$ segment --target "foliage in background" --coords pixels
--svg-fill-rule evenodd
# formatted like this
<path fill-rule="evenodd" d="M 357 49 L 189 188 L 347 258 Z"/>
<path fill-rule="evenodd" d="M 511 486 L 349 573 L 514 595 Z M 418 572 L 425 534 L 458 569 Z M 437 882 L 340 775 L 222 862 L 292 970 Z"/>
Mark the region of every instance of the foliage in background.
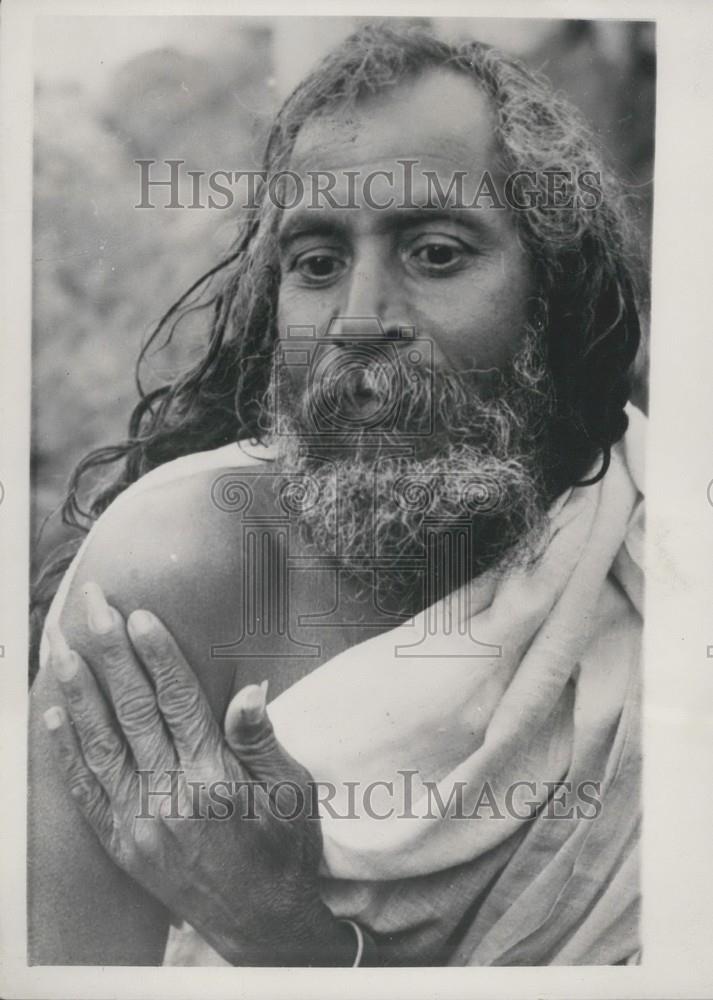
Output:
<path fill-rule="evenodd" d="M 87 450 L 122 439 L 136 395 L 132 368 L 142 342 L 160 315 L 231 243 L 236 223 L 234 210 L 136 210 L 139 192 L 137 158 L 185 160 L 185 170 L 248 169 L 258 166 L 267 124 L 275 106 L 271 28 L 265 24 L 242 23 L 228 33 L 221 44 L 202 56 L 169 47 L 142 53 L 117 69 L 107 90 L 97 98 L 77 84 L 37 88 L 35 114 L 34 263 L 33 304 L 33 566 L 67 535 L 57 514 L 71 469 Z M 645 257 L 649 246 L 655 79 L 653 29 L 647 24 L 560 22 L 526 54 L 528 63 L 543 71 L 580 106 L 594 124 L 612 160 L 630 186 L 640 224 Z M 152 359 L 154 377 L 164 379 L 200 350 L 200 329 L 183 328 L 182 340 Z M 643 378 L 636 391 L 639 403 L 646 399 Z"/>

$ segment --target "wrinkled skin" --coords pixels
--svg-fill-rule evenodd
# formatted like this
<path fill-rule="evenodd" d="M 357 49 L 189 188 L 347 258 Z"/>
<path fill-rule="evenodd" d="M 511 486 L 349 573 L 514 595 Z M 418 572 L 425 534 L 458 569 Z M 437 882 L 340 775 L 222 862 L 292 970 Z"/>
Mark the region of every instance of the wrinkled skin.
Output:
<path fill-rule="evenodd" d="M 149 501 L 142 499 L 126 533 L 89 547 L 83 579 L 98 580 L 112 598 L 114 623 L 104 636 L 77 624 L 77 590 L 70 591 L 63 628 L 77 658 L 55 634 L 50 668 L 42 667 L 32 698 L 31 745 L 31 945 L 36 961 L 75 964 L 154 964 L 163 952 L 168 913 L 185 917 L 227 960 L 239 964 L 351 964 L 355 948 L 352 932 L 334 919 L 317 895 L 318 827 L 304 819 L 276 826 L 260 793 L 254 798 L 260 822 L 135 820 L 136 785 L 128 761 L 129 749 L 143 767 L 160 771 L 173 762 L 186 771 L 187 780 L 240 777 L 308 780 L 305 771 L 275 748 L 267 722 L 258 741 L 241 730 L 241 700 L 229 704 L 224 737 L 218 728 L 236 683 L 234 665 L 200 661 L 227 623 L 210 619 L 222 602 L 221 587 L 237 578 L 236 566 L 228 562 L 232 525 L 213 525 L 203 499 L 184 498 L 177 486 L 168 505 L 144 531 Z M 434 343 L 434 362 L 456 368 L 499 368 L 517 349 L 532 295 L 530 268 L 508 212 L 486 208 L 471 219 L 425 213 L 403 217 L 362 207 L 348 215 L 326 209 L 319 233 L 293 225 L 281 232 L 280 334 L 295 323 L 324 331 L 335 316 L 379 316 L 388 331 L 406 324 Z M 294 170 L 390 169 L 399 157 L 418 158 L 447 182 L 454 169 L 470 171 L 475 185 L 486 168 L 497 178 L 492 128 L 486 98 L 466 80 L 444 72 L 432 73 L 365 104 L 356 118 L 307 125 L 295 151 Z M 156 609 L 186 651 L 187 662 L 159 624 L 154 624 L 162 653 L 154 657 L 135 632 L 131 636 L 141 655 L 127 642 L 122 615 L 145 606 Z M 98 851 L 65 794 L 67 785 L 102 846 Z M 324 639 L 348 646 L 369 637 L 363 633 Z M 64 766 L 65 785 L 54 780 L 52 755 Z M 49 707 L 50 748 L 38 718 Z M 294 681 L 288 666 L 275 685 L 279 691 Z M 63 665 L 76 668 L 73 678 L 58 681 Z M 172 564 L 168 556 L 193 543 L 194 547 Z"/>
<path fill-rule="evenodd" d="M 319 899 L 317 873 L 322 850 L 319 823 L 309 809 L 309 774 L 278 745 L 264 707 L 265 689 L 253 685 L 243 688 L 230 705 L 223 736 L 195 676 L 169 633 L 156 617 L 145 611 L 130 615 L 128 634 L 121 614 L 108 605 L 97 585 L 86 586 L 95 662 L 101 662 L 115 716 L 85 659 L 69 649 L 58 629 L 50 629 L 52 666 L 65 698 L 66 711 L 54 706 L 44 714 L 68 788 L 108 855 L 175 915 L 188 920 L 221 955 L 233 964 L 307 964 L 316 960 L 315 941 L 321 940 L 321 962 L 326 955 L 342 965 L 355 945 Z M 304 790 L 304 815 L 289 820 L 299 807 L 289 786 L 282 785 L 272 803 L 269 798 L 275 781 L 288 781 Z M 221 802 L 209 800 L 206 789 L 214 782 L 223 782 Z M 174 797 L 169 797 L 171 771 L 175 774 Z"/>

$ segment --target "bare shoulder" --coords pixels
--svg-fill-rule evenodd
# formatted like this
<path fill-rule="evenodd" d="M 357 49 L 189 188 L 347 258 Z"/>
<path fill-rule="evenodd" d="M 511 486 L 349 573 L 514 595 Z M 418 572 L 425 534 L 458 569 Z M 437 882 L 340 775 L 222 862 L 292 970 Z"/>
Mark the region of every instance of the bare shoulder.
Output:
<path fill-rule="evenodd" d="M 227 470 L 199 472 L 132 491 L 118 498 L 97 522 L 78 569 L 78 579 L 88 571 L 102 573 L 104 583 L 117 599 L 132 597 L 141 602 L 156 596 L 154 588 L 159 584 L 163 591 L 184 590 L 194 594 L 205 584 L 207 573 L 214 579 L 233 570 L 239 546 L 235 543 L 237 518 L 215 503 L 215 483 Z M 239 482 L 240 469 L 229 473 Z"/>
<path fill-rule="evenodd" d="M 100 583 L 109 601 L 126 616 L 138 607 L 152 610 L 173 633 L 189 662 L 200 676 L 217 708 L 223 701 L 232 684 L 235 663 L 215 658 L 214 648 L 232 643 L 240 626 L 242 596 L 240 504 L 230 503 L 230 496 L 248 488 L 257 517 L 264 511 L 269 522 L 270 493 L 253 471 L 225 468 L 204 470 L 131 490 L 117 499 L 99 519 L 82 554 L 63 605 L 61 622 L 71 644 L 81 651 L 86 632 L 83 584 L 90 580 Z"/>
<path fill-rule="evenodd" d="M 214 574 L 231 569 L 236 547 L 231 544 L 235 536 L 236 518 L 217 505 L 214 499 L 216 481 L 229 470 L 200 471 L 169 481 L 129 491 L 112 504 L 96 524 L 82 560 L 80 572 L 89 568 L 110 571 L 114 587 L 128 588 L 139 599 L 150 596 L 153 585 L 197 588 L 207 570 Z M 240 469 L 228 473 L 238 481 Z"/>

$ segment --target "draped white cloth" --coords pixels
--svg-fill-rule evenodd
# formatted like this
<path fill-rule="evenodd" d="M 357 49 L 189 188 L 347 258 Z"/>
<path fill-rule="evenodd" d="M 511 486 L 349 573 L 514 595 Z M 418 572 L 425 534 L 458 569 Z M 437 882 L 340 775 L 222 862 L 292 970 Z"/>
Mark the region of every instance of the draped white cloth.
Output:
<path fill-rule="evenodd" d="M 608 474 L 597 485 L 570 490 L 552 507 L 547 547 L 534 569 L 513 571 L 499 581 L 487 576 L 469 587 L 467 602 L 446 601 L 396 629 L 354 647 L 310 673 L 275 699 L 268 707 L 280 741 L 321 782 L 337 791 L 320 809 L 324 842 L 322 894 L 336 914 L 358 920 L 376 936 L 382 955 L 392 963 L 477 965 L 603 964 L 635 961 L 639 950 L 638 838 L 639 834 L 643 508 L 644 416 L 629 406 L 630 430 L 614 449 Z M 133 485 L 131 491 L 207 468 L 238 468 L 270 453 L 232 446 L 170 462 Z M 172 932 L 166 959 L 169 964 L 223 964 L 190 928 Z M 57 616 L 69 582 L 66 578 L 50 613 Z"/>

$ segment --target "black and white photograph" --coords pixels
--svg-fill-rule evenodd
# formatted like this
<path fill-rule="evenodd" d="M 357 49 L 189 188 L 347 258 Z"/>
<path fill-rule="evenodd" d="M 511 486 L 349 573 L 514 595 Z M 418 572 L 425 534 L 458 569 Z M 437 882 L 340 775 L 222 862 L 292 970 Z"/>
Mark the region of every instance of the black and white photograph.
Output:
<path fill-rule="evenodd" d="M 668 25 L 644 5 L 523 7 L 344 12 L 173 9 L 39 4 L 24 23 L 14 3 L 12 24 L 27 23 L 26 110 L 6 92 L 14 60 L 6 59 L 4 135 L 23 134 L 7 161 L 25 165 L 22 213 L 11 199 L 21 173 L 8 165 L 6 259 L 25 260 L 26 285 L 4 274 L 17 331 L 2 340 L 20 405 L 0 495 L 3 537 L 26 561 L 6 585 L 21 618 L 0 649 L 15 701 L 6 739 L 19 763 L 6 799 L 18 833 L 5 935 L 7 996 L 193 996 L 301 996 L 653 996 L 656 981 L 704 997 L 713 975 L 698 951 L 680 980 L 662 942 L 683 904 L 701 941 L 712 920 L 693 903 L 710 776 L 713 636 L 707 576 L 684 569 L 712 555 L 713 454 L 702 408 L 705 356 L 690 353 L 703 331 L 667 302 L 677 263 L 692 282 L 699 264 L 664 229 L 678 189 L 684 213 L 694 206 L 683 174 L 674 186 L 658 162 L 679 106 L 661 75 Z M 701 120 L 701 172 L 712 140 Z M 485 969 L 533 978 L 487 980 Z M 705 232 L 711 209 L 694 209 Z M 706 798 L 697 818 L 685 803 Z"/>

